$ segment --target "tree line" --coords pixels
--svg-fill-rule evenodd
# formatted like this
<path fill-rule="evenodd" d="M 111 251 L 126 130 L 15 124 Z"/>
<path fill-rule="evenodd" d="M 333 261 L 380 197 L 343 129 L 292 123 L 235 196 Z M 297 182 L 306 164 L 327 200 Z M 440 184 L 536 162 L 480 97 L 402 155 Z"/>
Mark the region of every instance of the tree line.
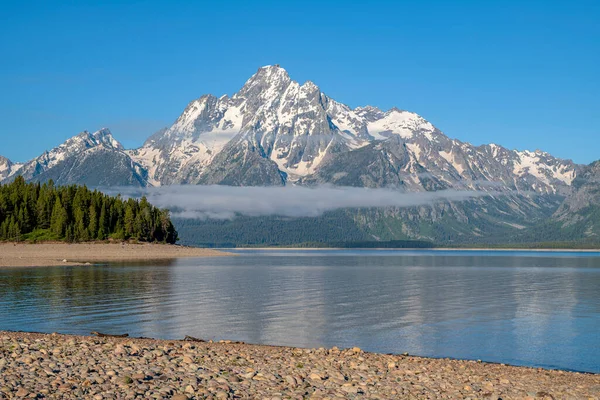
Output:
<path fill-rule="evenodd" d="M 169 212 L 152 206 L 144 196 L 140 199 L 124 199 L 120 196 L 110 196 L 96 190 L 92 191 L 86 187 L 78 185 L 62 186 L 55 186 L 52 180 L 46 183 L 26 183 L 22 177 L 18 177 L 11 183 L 0 186 L 0 241 L 43 240 L 57 240 L 71 242 L 79 242 L 110 239 L 119 240 L 127 240 L 131 239 L 146 242 L 154 242 L 175 243 L 178 239 L 178 235 L 171 221 Z"/>
<path fill-rule="evenodd" d="M 238 215 L 231 219 L 184 219 L 176 218 L 175 222 L 182 237 L 182 244 L 186 245 L 204 247 L 233 247 L 254 245 L 265 246 L 282 246 L 308 242 L 323 243 L 330 242 L 351 241 L 355 242 L 369 239 L 366 233 L 360 229 L 349 214 L 344 210 L 336 210 L 317 217 L 298 217 L 294 218 L 270 216 L 253 217 Z"/>

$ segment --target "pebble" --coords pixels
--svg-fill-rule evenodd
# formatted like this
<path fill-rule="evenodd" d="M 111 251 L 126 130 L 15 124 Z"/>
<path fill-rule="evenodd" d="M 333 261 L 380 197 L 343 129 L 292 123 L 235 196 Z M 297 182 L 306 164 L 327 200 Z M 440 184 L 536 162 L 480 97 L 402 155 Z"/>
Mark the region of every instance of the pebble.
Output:
<path fill-rule="evenodd" d="M 400 398 L 489 399 L 549 399 L 553 398 L 600 399 L 600 375 L 536 369 L 478 362 L 368 353 L 357 347 L 346 349 L 306 349 L 250 345 L 229 341 L 196 343 L 124 338 L 100 338 L 24 333 L 0 332 L 0 399 L 10 398 L 75 399 L 169 399 L 182 400 L 209 399 L 218 400 L 244 398 L 257 399 L 396 399 Z"/>

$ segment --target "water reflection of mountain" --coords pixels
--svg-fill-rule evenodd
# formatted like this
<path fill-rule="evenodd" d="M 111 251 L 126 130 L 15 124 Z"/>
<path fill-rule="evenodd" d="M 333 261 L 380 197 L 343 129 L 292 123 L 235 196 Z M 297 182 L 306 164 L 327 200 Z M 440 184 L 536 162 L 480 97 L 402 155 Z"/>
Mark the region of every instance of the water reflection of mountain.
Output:
<path fill-rule="evenodd" d="M 163 338 L 181 338 L 188 335 L 210 339 L 236 339 L 248 342 L 315 347 L 322 346 L 359 347 L 373 351 L 480 359 L 521 364 L 592 370 L 600 355 L 594 335 L 599 330 L 600 300 L 596 291 L 600 284 L 600 257 L 527 254 L 503 255 L 426 252 L 347 252 L 341 253 L 282 252 L 274 256 L 257 255 L 176 261 L 173 265 L 153 266 L 128 266 L 11 270 L 0 271 L 0 329 L 18 329 L 75 332 L 97 330 Z"/>

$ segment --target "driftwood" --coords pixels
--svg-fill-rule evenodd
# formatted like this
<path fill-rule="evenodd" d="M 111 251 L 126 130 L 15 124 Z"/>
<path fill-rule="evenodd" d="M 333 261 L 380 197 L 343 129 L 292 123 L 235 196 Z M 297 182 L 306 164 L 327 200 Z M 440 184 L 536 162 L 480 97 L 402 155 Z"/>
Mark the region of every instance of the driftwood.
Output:
<path fill-rule="evenodd" d="M 205 340 L 201 339 L 186 335 L 184 339 L 184 341 L 201 342 L 205 342 Z"/>
<path fill-rule="evenodd" d="M 130 336 L 127 333 L 119 335 L 107 334 L 102 333 L 93 331 L 93 332 L 90 333 L 93 335 L 95 335 L 99 337 L 109 337 L 122 338 Z"/>

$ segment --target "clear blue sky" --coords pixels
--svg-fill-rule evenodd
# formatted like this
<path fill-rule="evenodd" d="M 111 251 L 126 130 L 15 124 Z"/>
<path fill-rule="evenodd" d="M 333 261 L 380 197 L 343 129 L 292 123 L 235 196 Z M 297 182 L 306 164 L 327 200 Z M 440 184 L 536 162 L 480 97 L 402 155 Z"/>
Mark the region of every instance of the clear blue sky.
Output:
<path fill-rule="evenodd" d="M 180 2 L 176 1 L 82 2 L 4 2 L 0 15 L 0 154 L 17 161 L 29 159 L 83 130 L 94 130 L 106 126 L 128 147 L 138 146 L 154 131 L 173 122 L 189 101 L 206 93 L 233 94 L 262 64 L 281 64 L 294 80 L 313 80 L 328 95 L 351 106 L 374 105 L 385 109 L 395 106 L 421 114 L 449 136 L 477 144 L 495 142 L 511 148 L 544 150 L 585 164 L 600 158 L 600 1 L 391 1 L 387 2 L 319 1 L 242 1 Z"/>

